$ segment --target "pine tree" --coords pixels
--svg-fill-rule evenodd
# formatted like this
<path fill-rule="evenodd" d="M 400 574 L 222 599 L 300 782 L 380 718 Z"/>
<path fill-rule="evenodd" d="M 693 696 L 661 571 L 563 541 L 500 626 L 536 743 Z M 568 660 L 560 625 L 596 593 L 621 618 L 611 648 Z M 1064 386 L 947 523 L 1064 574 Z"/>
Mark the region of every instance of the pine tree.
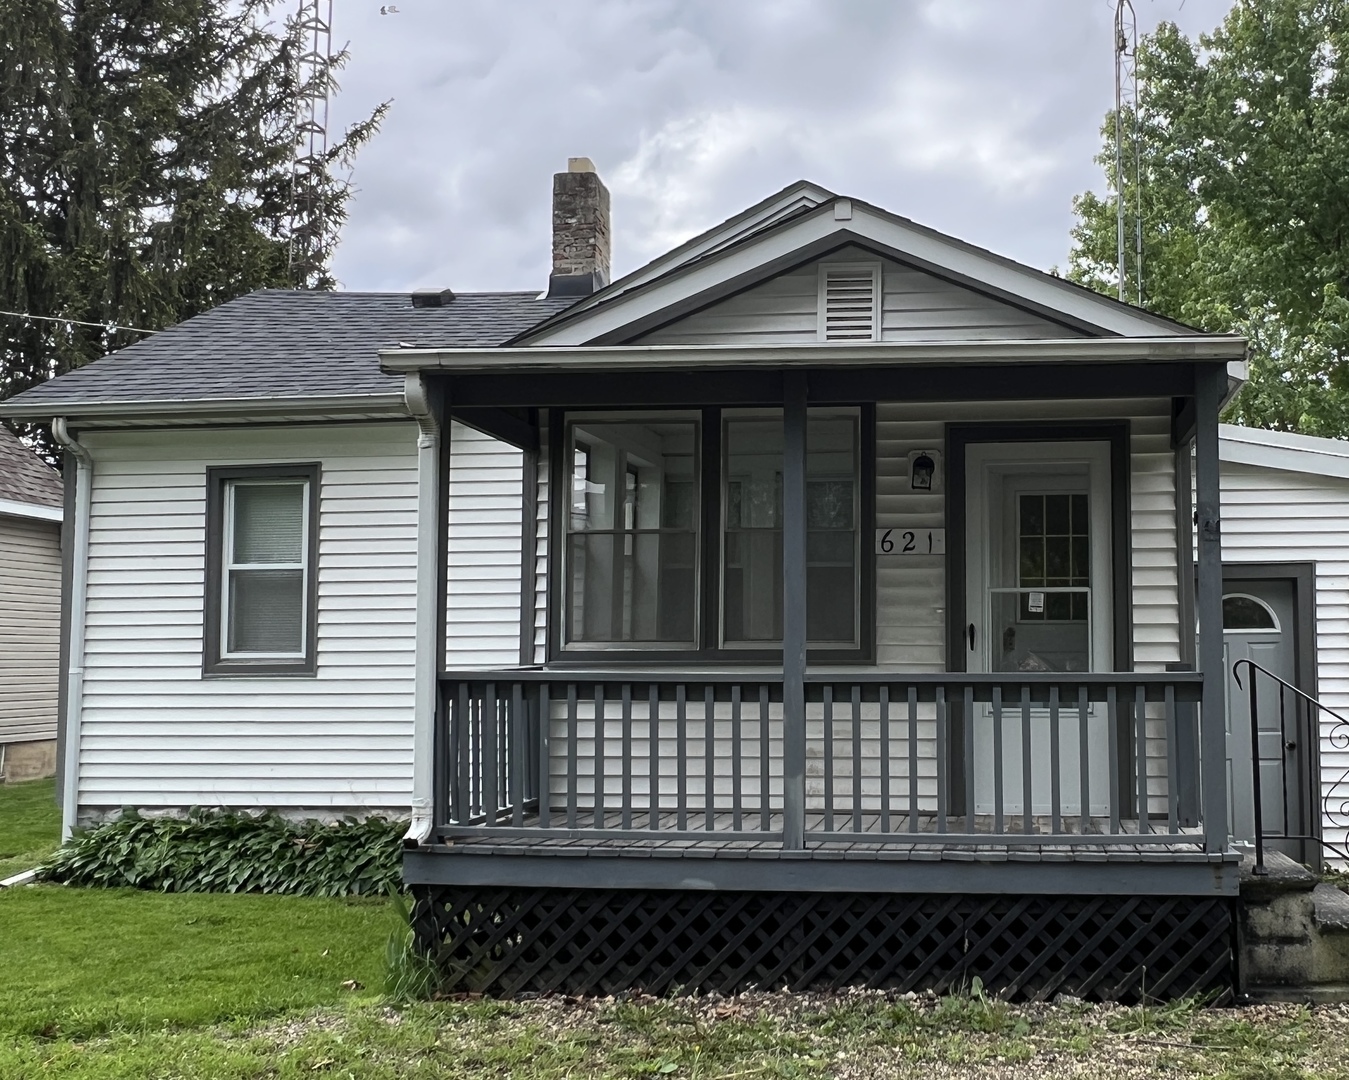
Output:
<path fill-rule="evenodd" d="M 273 17 L 274 0 L 0 0 L 0 166 L 0 311 L 70 320 L 57 322 L 0 314 L 0 398 L 5 398 L 143 337 L 117 326 L 157 330 L 260 287 L 333 288 L 328 262 L 344 218 L 349 189 L 343 177 L 358 150 L 377 132 L 388 103 L 345 131 L 329 150 L 315 192 L 324 210 L 298 226 L 321 230 L 318 265 L 295 270 L 290 263 L 292 157 L 297 135 L 300 29 Z M 334 56 L 318 77 L 331 86 L 347 55 Z"/>

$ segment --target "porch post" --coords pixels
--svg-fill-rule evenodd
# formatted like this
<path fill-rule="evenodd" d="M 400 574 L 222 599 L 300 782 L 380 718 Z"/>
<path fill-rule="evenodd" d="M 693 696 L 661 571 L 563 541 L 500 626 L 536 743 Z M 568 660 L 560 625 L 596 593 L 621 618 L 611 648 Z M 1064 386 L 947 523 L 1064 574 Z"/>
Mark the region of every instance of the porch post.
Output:
<path fill-rule="evenodd" d="M 1198 526 L 1197 607 L 1199 626 L 1198 662 L 1203 676 L 1201 719 L 1202 802 L 1206 849 L 1212 853 L 1226 848 L 1229 832 L 1226 774 L 1225 674 L 1223 660 L 1222 607 L 1222 561 L 1220 527 L 1220 494 L 1218 416 L 1226 372 L 1224 364 L 1196 365 L 1196 433 L 1195 437 L 1196 509 Z"/>
<path fill-rule="evenodd" d="M 444 654 L 447 571 L 446 549 L 450 431 L 447 424 L 443 391 L 437 383 L 428 384 L 418 372 L 405 375 L 405 401 L 409 412 L 418 425 L 417 449 L 418 475 L 412 772 L 411 823 L 403 843 L 411 848 L 427 842 L 433 834 L 437 813 L 447 808 L 437 805 L 442 770 L 438 766 L 438 678 Z"/>
<path fill-rule="evenodd" d="M 806 728 L 804 682 L 807 648 L 806 609 L 806 455 L 807 385 L 804 372 L 789 372 L 784 375 L 784 447 L 782 504 L 783 602 L 783 721 L 784 849 L 803 849 L 804 843 Z"/>

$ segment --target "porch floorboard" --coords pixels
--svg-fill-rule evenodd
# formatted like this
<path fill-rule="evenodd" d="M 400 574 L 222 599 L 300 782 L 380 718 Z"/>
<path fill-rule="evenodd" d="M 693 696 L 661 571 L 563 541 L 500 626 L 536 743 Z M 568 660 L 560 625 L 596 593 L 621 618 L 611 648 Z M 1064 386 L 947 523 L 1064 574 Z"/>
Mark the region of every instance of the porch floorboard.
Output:
<path fill-rule="evenodd" d="M 554 810 L 550 815 L 550 830 L 541 830 L 536 812 L 523 816 L 523 833 L 507 833 L 511 820 L 504 819 L 495 827 L 454 828 L 435 849 L 446 854 L 667 859 L 870 861 L 884 862 L 1149 863 L 1220 863 L 1237 861 L 1235 852 L 1211 853 L 1204 850 L 1199 829 L 1179 840 L 1103 844 L 1086 839 L 1079 844 L 1064 838 L 1082 835 L 1080 818 L 1064 818 L 1057 833 L 1052 833 L 1050 818 L 1032 818 L 1033 834 L 1047 837 L 1043 844 L 1027 841 L 1001 842 L 992 835 L 986 844 L 944 839 L 934 814 L 919 814 L 911 827 L 908 814 L 891 813 L 888 831 L 882 831 L 880 813 L 868 812 L 858 816 L 855 829 L 852 811 L 834 812 L 834 830 L 825 830 L 823 812 L 807 812 L 805 849 L 785 850 L 781 843 L 782 815 L 771 814 L 764 837 L 747 836 L 744 829 L 762 821 L 758 812 L 742 812 L 742 829 L 737 832 L 731 812 L 714 812 L 710 824 L 702 811 L 686 811 L 682 829 L 676 812 L 659 812 L 653 825 L 647 811 L 630 810 L 626 826 L 621 811 L 606 811 L 598 821 L 595 811 L 578 809 L 573 816 Z M 976 815 L 970 828 L 964 816 L 947 818 L 946 833 L 971 835 L 992 833 L 993 816 Z M 1094 817 L 1088 821 L 1087 835 L 1110 835 L 1111 822 Z M 1121 821 L 1118 834 L 1138 834 L 1137 820 Z M 1022 837 L 1020 818 L 1005 822 L 1005 833 Z M 597 830 L 632 830 L 623 837 L 591 835 Z"/>

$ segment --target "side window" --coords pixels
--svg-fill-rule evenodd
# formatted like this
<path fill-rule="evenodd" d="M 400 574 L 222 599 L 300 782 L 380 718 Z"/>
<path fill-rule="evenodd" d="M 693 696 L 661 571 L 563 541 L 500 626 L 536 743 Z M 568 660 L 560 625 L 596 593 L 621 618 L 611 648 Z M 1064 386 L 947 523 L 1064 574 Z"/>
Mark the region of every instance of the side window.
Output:
<path fill-rule="evenodd" d="M 315 640 L 318 464 L 208 469 L 207 492 L 207 546 L 204 674 L 313 675 L 316 670 Z"/>

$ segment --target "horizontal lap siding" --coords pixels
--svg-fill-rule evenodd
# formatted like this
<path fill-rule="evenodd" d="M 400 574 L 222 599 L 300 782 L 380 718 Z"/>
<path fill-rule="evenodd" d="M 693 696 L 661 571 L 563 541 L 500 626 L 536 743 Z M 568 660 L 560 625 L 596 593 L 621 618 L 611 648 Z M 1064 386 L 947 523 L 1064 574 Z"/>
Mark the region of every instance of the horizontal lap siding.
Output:
<path fill-rule="evenodd" d="M 59 675 L 61 561 L 59 524 L 0 515 L 0 743 L 55 739 L 56 733 L 57 692 Z"/>
<path fill-rule="evenodd" d="M 446 661 L 448 668 L 514 666 L 520 660 L 523 491 L 523 452 L 456 422 L 451 425 L 450 503 Z"/>
<path fill-rule="evenodd" d="M 417 474 L 414 424 L 389 423 L 299 428 L 89 435 L 95 466 L 91 521 L 79 797 L 85 814 L 131 805 L 151 808 L 202 805 L 267 806 L 296 809 L 355 809 L 405 813 L 410 795 L 414 643 Z M 317 643 L 317 677 L 202 679 L 205 477 L 207 466 L 316 461 L 321 462 Z"/>
<path fill-rule="evenodd" d="M 1077 336 L 1076 332 L 1015 307 L 890 260 L 883 260 L 882 341 L 1059 338 Z M 781 275 L 642 337 L 641 344 L 784 344 L 817 339 L 818 266 L 817 262 Z M 824 262 L 876 261 L 877 257 L 859 249 L 845 249 Z"/>
<path fill-rule="evenodd" d="M 1349 480 L 1227 462 L 1222 463 L 1222 543 L 1224 563 L 1309 562 L 1315 563 L 1317 692 L 1320 700 L 1330 708 L 1349 716 Z M 1349 747 L 1331 733 L 1337 721 L 1323 713 L 1319 729 L 1319 747 L 1321 784 L 1319 806 L 1329 797 L 1336 803 L 1349 798 L 1349 786 L 1339 783 L 1349 772 Z M 1342 847 L 1349 843 L 1349 832 L 1339 814 L 1333 820 L 1323 814 L 1323 839 Z"/>

